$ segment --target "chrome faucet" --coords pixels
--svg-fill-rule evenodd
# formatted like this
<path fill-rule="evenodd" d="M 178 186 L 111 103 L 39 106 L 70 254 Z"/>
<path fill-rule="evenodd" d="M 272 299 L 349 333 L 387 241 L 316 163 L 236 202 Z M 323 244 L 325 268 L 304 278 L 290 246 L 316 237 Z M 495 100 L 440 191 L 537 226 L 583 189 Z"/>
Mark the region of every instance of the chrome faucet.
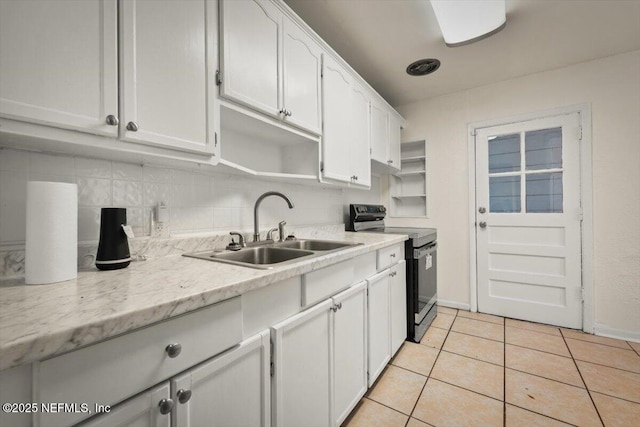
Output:
<path fill-rule="evenodd" d="M 278 196 L 284 199 L 287 203 L 291 210 L 294 206 L 287 196 L 279 192 L 274 191 L 266 192 L 257 198 L 254 208 L 254 232 L 253 241 L 256 242 L 260 241 L 259 220 L 259 207 L 263 199 L 270 196 Z"/>

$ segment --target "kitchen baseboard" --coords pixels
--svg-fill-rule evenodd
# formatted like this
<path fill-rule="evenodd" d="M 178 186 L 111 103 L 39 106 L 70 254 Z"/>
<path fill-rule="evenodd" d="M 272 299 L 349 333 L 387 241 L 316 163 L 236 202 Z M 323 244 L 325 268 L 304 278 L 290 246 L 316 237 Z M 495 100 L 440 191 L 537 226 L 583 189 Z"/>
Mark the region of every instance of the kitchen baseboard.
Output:
<path fill-rule="evenodd" d="M 461 303 L 459 302 L 446 300 L 438 299 L 437 304 L 440 306 L 463 310 L 470 311 L 470 305 L 467 303 Z"/>
<path fill-rule="evenodd" d="M 640 332 L 635 331 L 613 328 L 602 324 L 596 323 L 594 329 L 595 335 L 636 342 L 640 342 Z"/>

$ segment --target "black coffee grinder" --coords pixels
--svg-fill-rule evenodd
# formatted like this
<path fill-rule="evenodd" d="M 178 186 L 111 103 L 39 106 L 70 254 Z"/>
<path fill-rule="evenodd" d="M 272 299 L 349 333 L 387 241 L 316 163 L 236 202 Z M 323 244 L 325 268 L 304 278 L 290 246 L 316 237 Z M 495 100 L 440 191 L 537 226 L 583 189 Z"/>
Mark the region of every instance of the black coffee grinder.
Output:
<path fill-rule="evenodd" d="M 100 236 L 98 249 L 96 259 L 96 267 L 101 270 L 113 270 L 125 268 L 130 264 L 131 259 L 127 235 L 124 228 L 127 223 L 126 208 L 101 208 Z"/>

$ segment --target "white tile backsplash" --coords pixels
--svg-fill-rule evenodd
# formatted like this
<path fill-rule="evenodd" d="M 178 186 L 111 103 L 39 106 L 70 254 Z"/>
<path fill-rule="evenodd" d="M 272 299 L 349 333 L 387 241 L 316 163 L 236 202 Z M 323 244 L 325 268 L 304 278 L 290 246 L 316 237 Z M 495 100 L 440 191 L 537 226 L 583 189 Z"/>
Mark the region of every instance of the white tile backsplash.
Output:
<path fill-rule="evenodd" d="M 253 206 L 258 196 L 269 190 L 279 191 L 287 195 L 294 203 L 294 209 L 290 210 L 281 198 L 265 198 L 260 210 L 260 225 L 263 230 L 277 226 L 279 221 L 285 220 L 289 226 L 342 223 L 346 204 L 365 198 L 369 203 L 380 203 L 379 179 L 374 177 L 372 191 L 353 191 L 287 183 L 265 181 L 240 175 L 225 175 L 212 168 L 210 172 L 201 170 L 192 171 L 101 160 L 22 151 L 0 147 L 0 245 L 19 245 L 25 241 L 26 186 L 27 180 L 44 180 L 74 182 L 78 183 L 78 241 L 97 241 L 99 237 L 100 207 L 126 207 L 128 220 L 137 236 L 149 236 L 151 232 L 152 209 L 161 201 L 169 207 L 169 222 L 163 226 L 171 234 L 235 230 L 251 233 L 253 228 Z"/>

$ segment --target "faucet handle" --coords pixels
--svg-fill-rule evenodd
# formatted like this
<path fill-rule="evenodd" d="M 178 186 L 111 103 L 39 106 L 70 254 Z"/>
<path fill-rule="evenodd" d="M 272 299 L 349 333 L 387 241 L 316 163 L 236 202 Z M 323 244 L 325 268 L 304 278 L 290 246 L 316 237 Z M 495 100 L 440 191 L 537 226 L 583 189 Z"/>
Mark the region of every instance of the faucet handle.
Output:
<path fill-rule="evenodd" d="M 269 240 L 274 240 L 273 237 L 273 232 L 278 231 L 278 228 L 271 228 L 267 233 L 266 239 Z"/>
<path fill-rule="evenodd" d="M 234 250 L 238 250 L 241 248 L 246 247 L 246 245 L 244 237 L 241 233 L 233 231 L 229 233 L 232 236 L 238 236 L 239 241 L 237 244 L 232 237 L 231 242 L 227 247 L 227 249 Z"/>
<path fill-rule="evenodd" d="M 286 225 L 286 221 L 282 221 L 278 223 L 279 235 L 279 241 L 282 242 L 285 240 L 285 230 L 284 226 Z"/>

